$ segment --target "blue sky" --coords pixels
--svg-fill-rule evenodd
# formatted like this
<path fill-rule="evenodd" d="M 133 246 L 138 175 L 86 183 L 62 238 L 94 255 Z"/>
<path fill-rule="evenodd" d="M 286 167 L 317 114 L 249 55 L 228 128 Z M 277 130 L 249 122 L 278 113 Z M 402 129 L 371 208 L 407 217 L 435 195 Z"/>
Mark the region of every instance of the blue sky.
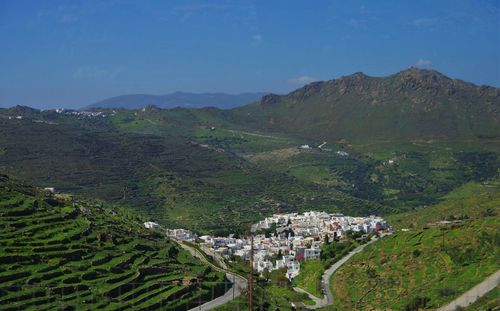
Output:
<path fill-rule="evenodd" d="M 163 94 L 175 91 L 234 93 L 260 91 L 285 93 L 313 80 L 327 80 L 360 71 L 376 76 L 388 75 L 412 66 L 436 69 L 450 76 L 479 84 L 500 85 L 500 1 L 475 0 L 409 1 L 394 0 L 374 1 L 193 1 L 129 1 L 125 0 L 49 1 L 1 0 L 0 5 L 0 106 L 27 105 L 43 108 L 53 107 L 80 107 L 110 96 L 133 93 Z"/>

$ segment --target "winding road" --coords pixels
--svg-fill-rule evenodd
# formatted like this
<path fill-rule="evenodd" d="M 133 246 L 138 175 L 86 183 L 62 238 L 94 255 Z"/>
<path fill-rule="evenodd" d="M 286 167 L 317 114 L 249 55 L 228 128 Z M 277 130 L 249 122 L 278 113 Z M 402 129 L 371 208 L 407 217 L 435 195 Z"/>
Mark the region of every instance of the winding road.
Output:
<path fill-rule="evenodd" d="M 323 291 L 325 295 L 322 300 L 304 290 L 300 288 L 294 288 L 295 291 L 304 293 L 308 294 L 311 299 L 316 303 L 312 306 L 308 306 L 309 309 L 318 309 L 323 307 L 328 306 L 333 304 L 333 295 L 330 289 L 329 283 L 333 273 L 337 270 L 346 262 L 353 256 L 363 250 L 367 246 L 377 241 L 381 238 L 388 235 L 393 233 L 384 233 L 378 238 L 374 237 L 368 242 L 364 244 L 359 246 L 350 252 L 345 256 L 341 259 L 335 263 L 325 271 L 322 277 L 321 286 Z"/>
<path fill-rule="evenodd" d="M 438 311 L 452 311 L 456 310 L 460 308 L 464 308 L 474 303 L 476 300 L 485 295 L 496 287 L 500 284 L 500 269 L 497 272 L 487 278 L 482 282 L 477 285 L 454 300 L 447 305 L 438 309 Z"/>
<path fill-rule="evenodd" d="M 375 242 L 381 238 L 374 238 L 368 242 L 358 247 L 351 251 L 350 253 L 334 264 L 323 273 L 321 285 L 325 296 L 321 299 L 300 288 L 294 288 L 295 291 L 307 294 L 316 304 L 312 306 L 308 306 L 309 309 L 317 309 L 334 304 L 333 303 L 333 295 L 329 286 L 330 280 L 334 272 L 338 269 L 353 256 L 361 251 L 367 246 Z M 485 295 L 496 287 L 500 285 L 500 270 L 499 270 L 487 278 L 483 281 L 448 304 L 438 309 L 438 311 L 453 311 L 459 308 L 464 308 L 474 303 L 478 299 Z M 392 234 L 390 233 L 386 233 L 380 237 Z"/>
<path fill-rule="evenodd" d="M 209 310 L 227 303 L 239 296 L 247 289 L 248 280 L 245 278 L 228 270 L 224 262 L 219 259 L 216 254 L 211 254 L 213 257 L 221 267 L 217 266 L 208 260 L 206 257 L 210 250 L 205 249 L 201 252 L 193 247 L 174 239 L 181 247 L 191 253 L 191 255 L 199 259 L 210 266 L 215 270 L 225 273 L 228 280 L 232 280 L 230 289 L 223 295 L 203 304 L 189 310 L 190 311 L 202 311 Z M 295 291 L 307 294 L 316 304 L 312 306 L 308 306 L 309 309 L 318 309 L 333 304 L 333 295 L 329 286 L 329 281 L 335 271 L 338 269 L 353 256 L 361 251 L 367 246 L 375 242 L 382 237 L 383 237 L 392 233 L 385 233 L 387 234 L 382 234 L 380 238 L 373 237 L 369 242 L 359 246 L 350 252 L 345 256 L 334 264 L 323 273 L 321 285 L 325 296 L 321 299 L 300 288 L 294 288 Z"/>
<path fill-rule="evenodd" d="M 227 279 L 231 281 L 231 288 L 228 289 L 225 294 L 203 304 L 193 308 L 188 311 L 204 311 L 209 310 L 227 303 L 239 296 L 240 296 L 242 292 L 246 290 L 247 286 L 247 279 L 228 270 L 225 264 L 219 260 L 216 256 L 214 256 L 215 260 L 224 268 L 221 268 L 215 265 L 208 260 L 205 253 L 202 253 L 196 249 L 179 241 L 174 239 L 181 247 L 191 253 L 192 256 L 197 258 L 211 267 L 215 270 L 225 273 Z"/>
<path fill-rule="evenodd" d="M 219 259 L 216 254 L 212 254 L 213 257 L 221 267 L 218 267 L 207 259 L 208 250 L 200 251 L 177 240 L 175 241 L 184 249 L 190 252 L 192 256 L 196 257 L 216 270 L 225 273 L 227 279 L 232 280 L 231 287 L 227 290 L 225 294 L 203 304 L 189 310 L 189 311 L 204 310 L 210 310 L 227 303 L 239 296 L 247 289 L 248 281 L 247 279 L 228 270 L 224 262 Z M 374 237 L 368 242 L 359 246 L 353 250 L 326 270 L 322 276 L 321 285 L 322 289 L 325 294 L 323 298 L 319 298 L 313 295 L 301 288 L 295 287 L 294 290 L 298 292 L 307 294 L 316 304 L 312 306 L 306 306 L 310 309 L 319 309 L 333 304 L 334 298 L 329 285 L 332 275 L 344 264 L 352 257 L 363 250 L 367 246 L 392 233 L 384 233 L 378 238 Z M 473 303 L 479 298 L 483 296 L 500 284 L 500 270 L 495 273 L 447 305 L 437 311 L 451 311 L 461 307 L 465 307 Z"/>

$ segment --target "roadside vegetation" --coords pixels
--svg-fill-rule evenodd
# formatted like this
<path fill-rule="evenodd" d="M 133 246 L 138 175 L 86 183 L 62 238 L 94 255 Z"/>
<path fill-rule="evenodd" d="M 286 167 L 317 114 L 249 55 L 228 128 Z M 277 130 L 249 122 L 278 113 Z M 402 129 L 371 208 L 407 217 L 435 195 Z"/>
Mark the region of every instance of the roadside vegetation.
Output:
<path fill-rule="evenodd" d="M 466 308 L 465 307 L 465 311 L 496 311 L 500 305 L 500 288 L 498 285 L 497 287 L 484 296 L 479 299 L 474 303 Z"/>
<path fill-rule="evenodd" d="M 283 269 L 279 269 L 270 272 L 261 278 L 256 273 L 254 280 L 255 280 L 253 300 L 253 305 L 255 310 L 266 310 L 271 311 L 292 310 L 292 303 L 296 305 L 312 305 L 315 303 L 305 294 L 294 292 L 292 285 L 285 276 L 287 270 Z M 229 303 L 215 309 L 218 311 L 224 311 L 243 310 L 248 309 L 248 295 L 242 295 L 235 300 Z"/>
<path fill-rule="evenodd" d="M 369 238 L 363 239 L 361 241 L 361 234 L 356 234 L 352 232 L 349 232 L 346 238 L 340 241 L 332 241 L 324 244 L 321 249 L 322 250 L 320 259 L 309 260 L 301 262 L 301 269 L 299 275 L 293 279 L 293 285 L 301 288 L 319 298 L 323 298 L 324 294 L 321 285 L 323 273 L 332 265 L 344 257 L 352 250 Z"/>

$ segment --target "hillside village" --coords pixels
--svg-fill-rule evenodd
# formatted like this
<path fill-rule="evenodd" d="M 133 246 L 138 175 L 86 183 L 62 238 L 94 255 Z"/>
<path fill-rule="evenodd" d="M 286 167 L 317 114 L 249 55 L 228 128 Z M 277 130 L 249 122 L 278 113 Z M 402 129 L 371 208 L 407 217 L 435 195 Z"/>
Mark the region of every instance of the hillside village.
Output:
<path fill-rule="evenodd" d="M 390 229 L 388 223 L 383 219 L 377 216 L 361 217 L 353 217 L 340 214 L 330 214 L 323 212 L 310 211 L 305 213 L 275 214 L 251 226 L 254 233 L 254 254 L 253 269 L 262 274 L 265 270 L 270 271 L 286 267 L 286 277 L 291 280 L 299 274 L 301 261 L 319 258 L 321 254 L 321 246 L 328 241 L 337 241 L 345 237 L 349 231 L 365 234 Z M 245 260 L 250 260 L 251 248 L 250 238 L 237 238 L 232 235 L 228 237 L 213 237 L 209 235 L 199 236 L 186 229 L 166 229 L 167 236 L 179 241 L 185 241 L 198 242 L 201 248 L 212 254 L 229 259 L 233 256 L 237 256 Z M 160 229 L 159 225 L 153 222 L 145 222 L 144 227 L 151 229 Z"/>
<path fill-rule="evenodd" d="M 61 114 L 73 116 L 91 118 L 101 117 L 104 118 L 116 115 L 116 111 L 112 109 L 112 112 L 108 113 L 101 111 L 82 111 L 70 110 L 62 108 L 57 108 L 59 109 L 51 110 L 56 112 L 57 114 Z"/>

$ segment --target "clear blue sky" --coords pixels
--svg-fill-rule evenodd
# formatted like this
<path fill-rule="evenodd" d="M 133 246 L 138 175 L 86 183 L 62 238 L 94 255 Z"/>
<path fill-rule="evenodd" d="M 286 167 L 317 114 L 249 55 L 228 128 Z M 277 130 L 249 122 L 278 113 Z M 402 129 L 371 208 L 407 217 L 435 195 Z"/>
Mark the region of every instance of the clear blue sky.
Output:
<path fill-rule="evenodd" d="M 257 91 L 285 93 L 310 81 L 331 79 L 359 71 L 376 76 L 388 75 L 412 66 L 434 68 L 450 76 L 479 84 L 500 85 L 500 0 L 385 1 L 189 1 L 117 1 L 95 0 L 77 1 L 1 0 L 0 8 L 0 106 L 27 105 L 38 107 L 80 107 L 110 96 L 133 93 L 163 94 L 175 91 L 235 93 Z"/>

